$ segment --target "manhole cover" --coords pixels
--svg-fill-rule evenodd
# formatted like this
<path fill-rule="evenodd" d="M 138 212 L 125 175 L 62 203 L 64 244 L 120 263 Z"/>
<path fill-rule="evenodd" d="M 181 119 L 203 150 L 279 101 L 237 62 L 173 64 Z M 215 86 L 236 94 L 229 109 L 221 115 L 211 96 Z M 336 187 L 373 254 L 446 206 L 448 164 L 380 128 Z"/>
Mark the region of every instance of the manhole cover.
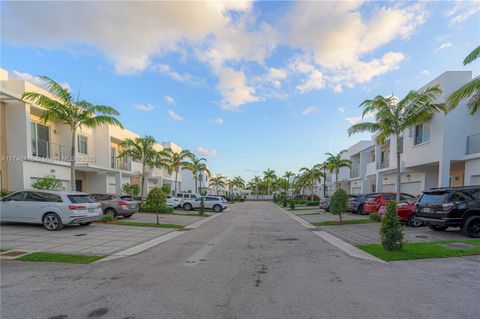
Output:
<path fill-rule="evenodd" d="M 295 241 L 299 239 L 296 238 L 281 238 L 276 240 L 280 241 Z"/>
<path fill-rule="evenodd" d="M 415 238 L 428 238 L 428 236 L 424 235 L 416 235 Z"/>
<path fill-rule="evenodd" d="M 73 235 L 79 237 L 88 235 L 86 234 L 75 234 L 77 235 Z"/>
<path fill-rule="evenodd" d="M 473 245 L 462 243 L 449 243 L 445 244 L 440 245 L 447 248 L 455 248 L 468 249 L 475 248 L 475 246 Z"/>
<path fill-rule="evenodd" d="M 13 257 L 25 254 L 26 253 L 28 252 L 22 251 L 11 251 L 9 252 L 3 253 L 2 256 L 6 256 Z"/>

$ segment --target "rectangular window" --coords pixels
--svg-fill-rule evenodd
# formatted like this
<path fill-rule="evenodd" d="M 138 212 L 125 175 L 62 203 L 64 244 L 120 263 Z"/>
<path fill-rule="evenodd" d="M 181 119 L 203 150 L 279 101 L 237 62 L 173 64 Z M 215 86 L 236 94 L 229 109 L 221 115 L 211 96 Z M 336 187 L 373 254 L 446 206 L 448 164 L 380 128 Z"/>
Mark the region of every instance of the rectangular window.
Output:
<path fill-rule="evenodd" d="M 31 129 L 32 151 L 32 156 L 44 157 L 48 158 L 50 153 L 49 129 L 48 127 L 35 122 L 31 122 Z"/>
<path fill-rule="evenodd" d="M 116 168 L 116 148 L 111 148 L 111 168 Z"/>
<path fill-rule="evenodd" d="M 87 137 L 79 135 L 77 138 L 78 142 L 78 152 L 84 154 L 88 154 L 87 151 Z"/>
<path fill-rule="evenodd" d="M 416 126 L 415 125 L 414 133 L 415 131 L 414 140 L 414 144 L 417 145 L 426 142 L 430 140 L 430 127 L 429 123 L 424 123 Z"/>

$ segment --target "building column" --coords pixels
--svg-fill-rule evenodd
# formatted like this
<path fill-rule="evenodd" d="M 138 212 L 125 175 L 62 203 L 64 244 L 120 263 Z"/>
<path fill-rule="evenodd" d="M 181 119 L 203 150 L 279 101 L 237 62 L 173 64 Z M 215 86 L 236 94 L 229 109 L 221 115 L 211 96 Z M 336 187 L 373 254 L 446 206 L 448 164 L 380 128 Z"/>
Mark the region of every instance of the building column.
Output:
<path fill-rule="evenodd" d="M 382 192 L 383 190 L 383 173 L 379 172 L 377 172 L 376 175 L 376 187 L 375 191 L 378 192 Z"/>
<path fill-rule="evenodd" d="M 450 160 L 448 160 L 442 159 L 444 160 L 440 160 L 439 164 L 438 181 L 438 187 L 446 187 L 450 186 Z"/>
<path fill-rule="evenodd" d="M 122 174 L 121 172 L 117 172 L 116 174 L 115 172 L 115 177 L 116 193 L 117 195 L 121 195 L 122 191 Z"/>

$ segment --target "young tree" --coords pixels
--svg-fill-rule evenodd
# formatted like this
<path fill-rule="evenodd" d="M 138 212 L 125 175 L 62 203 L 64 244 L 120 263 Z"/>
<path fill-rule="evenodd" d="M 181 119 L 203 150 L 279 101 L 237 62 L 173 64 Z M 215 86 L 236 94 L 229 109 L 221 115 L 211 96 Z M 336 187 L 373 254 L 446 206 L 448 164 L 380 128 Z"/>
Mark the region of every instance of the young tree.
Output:
<path fill-rule="evenodd" d="M 340 188 L 334 192 L 330 199 L 330 207 L 329 209 L 331 213 L 339 215 L 340 223 L 342 223 L 342 214 L 343 212 L 347 212 L 348 208 L 348 195 L 347 193 L 344 189 Z"/>
<path fill-rule="evenodd" d="M 392 201 L 387 204 L 386 211 L 381 222 L 381 226 L 379 231 L 381 239 L 382 244 L 385 250 L 390 251 L 398 250 L 402 249 L 403 245 L 403 227 L 400 222 L 399 218 L 396 211 L 397 209 L 397 201 Z"/>
<path fill-rule="evenodd" d="M 362 118 L 369 114 L 374 114 L 375 121 L 371 122 L 364 122 L 353 125 L 348 130 L 349 136 L 356 133 L 363 132 L 377 132 L 379 133 L 376 139 L 378 143 L 384 143 L 387 139 L 391 137 L 395 139 L 396 143 L 395 156 L 396 154 L 396 200 L 400 201 L 400 180 L 401 176 L 400 167 L 400 137 L 403 132 L 409 128 L 426 122 L 430 120 L 436 112 L 445 111 L 445 105 L 433 103 L 442 92 L 438 85 L 428 88 L 421 92 L 411 91 L 401 100 L 397 103 L 395 96 L 386 97 L 382 96 L 378 96 L 371 100 L 366 100 L 359 106 L 364 107 Z"/>
<path fill-rule="evenodd" d="M 61 181 L 53 176 L 46 176 L 43 178 L 39 179 L 34 183 L 32 185 L 33 188 L 41 190 L 59 190 L 63 189 L 63 185 Z"/>
<path fill-rule="evenodd" d="M 120 158 L 129 157 L 135 161 L 139 161 L 142 163 L 141 184 L 141 205 L 143 205 L 143 199 L 145 195 L 145 186 L 146 168 L 147 166 L 151 168 L 155 167 L 157 159 L 157 153 L 154 148 L 156 141 L 154 137 L 150 136 L 146 136 L 144 137 L 138 137 L 134 139 L 128 138 L 122 141 L 120 145 L 123 149 L 118 156 Z"/>
<path fill-rule="evenodd" d="M 156 223 L 159 224 L 159 211 L 161 208 L 165 208 L 167 205 L 167 196 L 160 188 L 156 187 L 149 191 L 146 201 L 146 205 L 150 208 L 154 210 L 156 214 Z"/>
<path fill-rule="evenodd" d="M 110 106 L 100 105 L 94 105 L 86 101 L 79 99 L 79 92 L 75 101 L 70 92 L 52 79 L 45 76 L 39 76 L 46 88 L 53 97 L 51 98 L 38 92 L 26 92 L 22 95 L 22 99 L 37 104 L 45 109 L 40 118 L 45 124 L 49 121 L 55 122 L 66 125 L 70 128 L 71 136 L 70 177 L 70 190 L 76 191 L 76 180 L 75 176 L 76 158 L 76 131 L 84 127 L 94 128 L 103 124 L 109 124 L 122 127 L 122 123 L 115 117 L 121 114 Z"/>
<path fill-rule="evenodd" d="M 167 169 L 169 173 L 175 172 L 175 176 L 174 195 L 178 194 L 177 193 L 178 179 L 178 175 L 179 171 L 183 168 L 189 168 L 191 163 L 187 160 L 193 160 L 196 156 L 188 150 L 183 150 L 179 152 L 176 152 L 170 148 L 167 148 L 159 153 L 161 165 Z"/>
<path fill-rule="evenodd" d="M 337 154 L 335 155 L 331 153 L 325 153 L 328 157 L 326 161 L 327 165 L 326 165 L 328 170 L 335 173 L 335 190 L 338 190 L 340 184 L 338 180 L 338 176 L 340 168 L 345 167 L 351 168 L 351 161 L 346 159 L 341 158 L 343 154 L 347 152 L 347 150 L 342 150 Z"/>
<path fill-rule="evenodd" d="M 480 107 L 480 76 L 477 76 L 468 83 L 463 86 L 459 89 L 454 92 L 448 97 L 447 102 L 448 110 L 453 110 L 463 99 L 468 99 L 467 104 L 469 108 L 471 116 L 475 114 L 479 111 Z M 464 65 L 467 65 L 480 58 L 480 46 L 478 46 L 467 56 L 463 62 Z"/>
<path fill-rule="evenodd" d="M 134 184 L 126 183 L 122 185 L 122 191 L 123 193 L 128 194 L 132 196 L 138 196 L 138 195 L 140 192 L 140 188 L 138 184 Z"/>

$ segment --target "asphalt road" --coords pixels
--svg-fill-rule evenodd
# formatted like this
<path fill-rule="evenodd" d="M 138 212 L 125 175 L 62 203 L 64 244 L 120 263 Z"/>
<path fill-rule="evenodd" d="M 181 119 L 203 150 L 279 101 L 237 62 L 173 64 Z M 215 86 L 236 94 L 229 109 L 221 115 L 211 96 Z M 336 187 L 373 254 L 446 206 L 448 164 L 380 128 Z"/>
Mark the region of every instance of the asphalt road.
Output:
<path fill-rule="evenodd" d="M 1 261 L 1 318 L 209 318 L 429 318 L 476 318 L 480 312 L 480 256 L 464 258 L 399 262 L 383 264 L 350 257 L 303 227 L 284 213 L 281 209 L 269 203 L 244 203 L 235 205 L 224 215 L 167 242 L 134 256 L 97 264 L 79 265 Z"/>

